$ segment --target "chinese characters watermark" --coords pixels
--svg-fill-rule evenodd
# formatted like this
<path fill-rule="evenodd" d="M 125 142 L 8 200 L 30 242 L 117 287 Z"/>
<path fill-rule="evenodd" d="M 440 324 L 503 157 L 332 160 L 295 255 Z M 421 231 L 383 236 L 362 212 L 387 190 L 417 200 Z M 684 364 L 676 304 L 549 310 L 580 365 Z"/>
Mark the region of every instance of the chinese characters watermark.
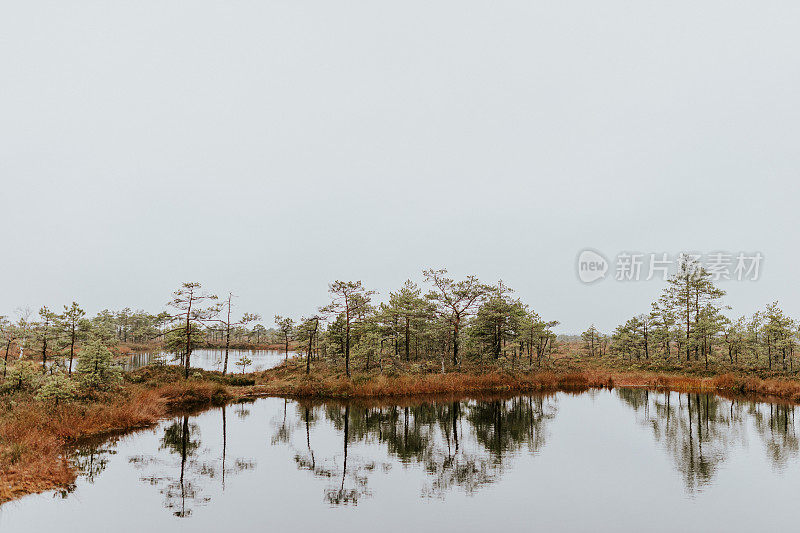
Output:
<path fill-rule="evenodd" d="M 678 272 L 680 268 L 703 269 L 713 281 L 727 280 L 744 281 L 757 281 L 760 277 L 764 256 L 759 252 L 739 252 L 685 253 L 671 254 L 663 252 L 653 253 L 621 252 L 616 255 L 612 264 L 602 253 L 592 249 L 585 249 L 579 253 L 577 263 L 578 278 L 585 283 L 592 283 L 612 276 L 617 281 L 647 281 L 655 279 L 665 280 Z"/>

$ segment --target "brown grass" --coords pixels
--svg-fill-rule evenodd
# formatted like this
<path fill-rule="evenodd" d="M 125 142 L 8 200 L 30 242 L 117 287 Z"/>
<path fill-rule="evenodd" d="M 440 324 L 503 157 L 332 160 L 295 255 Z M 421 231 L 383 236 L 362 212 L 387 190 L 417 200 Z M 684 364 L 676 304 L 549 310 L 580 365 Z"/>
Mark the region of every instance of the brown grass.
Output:
<path fill-rule="evenodd" d="M 549 372 L 517 376 L 493 372 L 481 375 L 460 373 L 390 376 L 382 375 L 366 378 L 357 377 L 351 380 L 341 376 L 323 377 L 300 377 L 296 379 L 279 378 L 267 381 L 253 388 L 252 394 L 287 396 L 308 398 L 315 397 L 320 398 L 389 397 L 465 393 L 494 393 L 528 391 L 585 390 L 592 386 L 603 386 L 603 383 L 591 383 L 585 374 L 557 374 Z"/>
<path fill-rule="evenodd" d="M 390 398 L 424 395 L 567 391 L 580 391 L 592 388 L 608 388 L 619 387 L 688 392 L 705 392 L 754 397 L 765 400 L 780 399 L 800 403 L 800 380 L 788 377 L 762 378 L 743 373 L 727 372 L 714 375 L 690 375 L 679 372 L 617 369 L 593 366 L 583 369 L 571 365 L 527 372 L 489 368 L 482 374 L 474 366 L 457 372 L 454 368 L 443 374 L 429 366 L 416 373 L 398 371 L 394 368 L 384 374 L 375 369 L 368 372 L 357 372 L 349 380 L 338 368 L 319 361 L 310 376 L 306 376 L 302 362 L 290 360 L 280 366 L 257 375 L 257 385 L 251 389 L 250 394 L 288 396 L 300 398 Z"/>
<path fill-rule="evenodd" d="M 0 503 L 27 494 L 70 485 L 75 480 L 75 472 L 64 453 L 64 446 L 85 437 L 146 427 L 164 417 L 181 409 L 223 403 L 231 397 L 229 391 L 222 384 L 206 381 L 189 381 L 155 386 L 129 385 L 117 394 L 97 395 L 79 402 L 71 402 L 57 406 L 40 402 L 28 397 L 16 397 L 4 407 L 0 415 Z"/>

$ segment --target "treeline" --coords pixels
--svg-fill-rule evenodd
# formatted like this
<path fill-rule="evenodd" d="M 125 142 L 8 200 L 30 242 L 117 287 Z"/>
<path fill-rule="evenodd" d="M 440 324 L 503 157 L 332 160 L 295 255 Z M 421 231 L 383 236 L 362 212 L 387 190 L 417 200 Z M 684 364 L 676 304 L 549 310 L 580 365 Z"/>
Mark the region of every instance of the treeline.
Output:
<path fill-rule="evenodd" d="M 62 368 L 71 376 L 73 359 L 80 346 L 94 340 L 107 347 L 120 343 L 143 344 L 155 342 L 179 358 L 189 377 L 192 351 L 211 343 L 225 349 L 223 375 L 228 371 L 228 350 L 242 341 L 280 344 L 288 354 L 291 347 L 306 355 L 306 369 L 309 373 L 314 357 L 341 358 L 345 372 L 349 377 L 353 363 L 366 370 L 396 361 L 435 362 L 444 371 L 447 365 L 460 369 L 465 361 L 481 363 L 502 360 L 513 368 L 534 367 L 556 349 L 557 338 L 552 329 L 559 322 L 544 319 L 513 294 L 513 290 L 502 282 L 487 285 L 471 275 L 456 281 L 444 270 L 425 270 L 423 274 L 425 289 L 410 280 L 381 299 L 359 281 L 335 281 L 328 286 L 329 300 L 300 319 L 275 315 L 273 328 L 267 329 L 253 313 L 236 314 L 232 293 L 222 299 L 204 291 L 200 283 L 185 283 L 174 293 L 167 310 L 156 314 L 126 308 L 115 312 L 104 309 L 92 319 L 74 302 L 58 314 L 43 306 L 36 317 L 23 310 L 15 323 L 3 317 L 0 327 L 5 345 L 5 369 L 13 345 L 18 351 L 17 360 L 36 352 L 41 357 L 43 373 L 48 367 L 52 373 Z"/>
<path fill-rule="evenodd" d="M 650 312 L 636 315 L 617 327 L 611 335 L 603 335 L 593 325 L 582 334 L 583 348 L 588 355 L 600 357 L 610 353 L 631 360 L 651 360 L 655 358 L 680 363 L 702 362 L 705 368 L 715 362 L 725 362 L 731 365 L 762 367 L 792 371 L 795 349 L 800 339 L 798 322 L 787 316 L 775 302 L 749 316 L 732 319 L 723 313 L 730 308 L 719 302 L 726 293 L 714 284 L 713 275 L 697 262 L 683 256 L 677 273 L 671 277 L 659 298 L 651 306 Z"/>
<path fill-rule="evenodd" d="M 354 364 L 364 371 L 394 362 L 436 362 L 444 372 L 447 364 L 460 369 L 464 361 L 483 363 L 486 359 L 509 362 L 512 369 L 521 366 L 526 359 L 528 369 L 538 364 L 556 349 L 556 336 L 551 330 L 559 322 L 545 320 L 512 294 L 512 290 L 501 282 L 494 285 L 482 283 L 473 275 L 457 281 L 449 277 L 446 270 L 427 270 L 422 273 L 428 292 L 410 280 L 378 302 L 377 292 L 368 289 L 359 281 L 335 281 L 328 286 L 329 301 L 299 319 L 274 315 L 275 335 L 287 355 L 291 347 L 305 355 L 306 372 L 310 373 L 314 358 L 326 358 L 334 362 L 341 361 L 348 377 Z M 179 356 L 188 378 L 192 350 L 202 344 L 210 335 L 224 340 L 223 375 L 227 372 L 230 331 L 259 319 L 257 315 L 244 314 L 239 320 L 231 318 L 231 296 L 219 304 L 218 296 L 204 292 L 200 283 L 186 283 L 174 294 L 169 306 L 178 312 L 169 315 L 172 325 L 165 335 L 165 347 Z M 243 371 L 249 361 L 245 359 L 238 362 Z"/>
<path fill-rule="evenodd" d="M 57 403 L 71 398 L 81 389 L 103 389 L 118 383 L 121 378 L 120 367 L 114 363 L 114 355 L 109 348 L 120 342 L 144 342 L 164 335 L 168 323 L 165 314 L 151 315 L 143 311 L 123 310 L 119 312 L 102 311 L 92 318 L 87 318 L 86 313 L 75 301 L 58 313 L 44 306 L 35 314 L 28 309 L 18 310 L 18 320 L 13 322 L 5 316 L 0 316 L 0 341 L 2 345 L 2 374 L 1 391 L 30 392 L 43 399 Z M 38 364 L 30 359 L 39 359 Z"/>
<path fill-rule="evenodd" d="M 228 372 L 228 351 L 242 341 L 280 344 L 287 354 L 293 348 L 306 355 L 306 371 L 310 372 L 312 359 L 322 357 L 335 361 L 340 358 L 347 376 L 354 364 L 365 370 L 395 362 L 435 362 L 444 371 L 447 366 L 461 368 L 464 362 L 504 361 L 513 368 L 538 365 L 556 349 L 557 337 L 551 330 L 559 322 L 543 319 L 513 294 L 513 290 L 501 282 L 487 285 L 471 275 L 459 280 L 450 279 L 446 270 L 423 271 L 425 290 L 410 280 L 380 300 L 375 291 L 368 290 L 360 281 L 335 281 L 328 286 L 329 300 L 300 319 L 275 315 L 273 328 L 267 329 L 257 314 L 236 312 L 232 293 L 223 298 L 204 291 L 200 283 L 185 283 L 174 293 L 165 311 L 155 314 L 125 308 L 116 312 L 105 310 L 90 319 L 77 303 L 65 307 L 60 314 L 42 306 L 37 316 L 23 310 L 14 324 L 6 318 L 0 319 L 0 332 L 5 346 L 4 373 L 9 365 L 9 358 L 21 360 L 34 354 L 41 356 L 41 372 L 54 374 L 62 370 L 70 377 L 75 355 L 82 345 L 94 342 L 107 348 L 119 343 L 140 344 L 155 342 L 179 358 L 186 378 L 190 376 L 192 351 L 211 343 L 224 349 L 223 374 Z"/>
<path fill-rule="evenodd" d="M 242 338 L 265 340 L 273 333 L 257 323 L 248 329 L 247 325 L 261 320 L 257 314 L 245 313 L 237 319 L 233 317 L 233 293 L 220 303 L 217 296 L 200 293 L 200 284 L 184 283 L 167 305 L 171 309 L 155 314 L 127 309 L 116 312 L 104 310 L 91 319 L 75 301 L 58 314 L 44 305 L 35 316 L 29 309 L 19 309 L 17 320 L 13 322 L 7 317 L 0 315 L 0 340 L 3 352 L 1 391 L 26 391 L 57 402 L 70 398 L 80 389 L 106 389 L 120 382 L 121 373 L 110 348 L 120 343 L 135 344 L 157 343 L 161 347 L 178 355 L 185 368 L 185 377 L 189 377 L 191 351 L 208 341 L 218 340 L 225 349 L 225 366 L 222 373 L 227 373 L 228 348 Z M 40 364 L 32 362 L 38 357 Z"/>
<path fill-rule="evenodd" d="M 290 319 L 275 317 L 284 341 L 296 340 L 306 356 L 306 371 L 310 372 L 311 361 L 317 356 L 342 356 L 345 370 L 349 377 L 353 363 L 366 370 L 373 366 L 383 368 L 384 364 L 401 361 L 436 362 L 444 372 L 447 364 L 459 369 L 464 362 L 506 361 L 513 367 L 541 365 L 542 360 L 556 349 L 556 335 L 551 331 L 558 321 L 544 319 L 518 298 L 512 296 L 513 290 L 501 282 L 493 285 L 483 283 L 472 275 L 460 280 L 451 279 L 446 270 L 427 270 L 422 273 L 427 292 L 410 279 L 379 302 L 376 293 L 364 287 L 361 281 L 335 281 L 329 285 L 330 301 L 296 323 Z"/>
<path fill-rule="evenodd" d="M 86 312 L 75 301 L 69 306 L 64 306 L 63 312 L 57 313 L 44 306 L 35 313 L 28 309 L 18 309 L 16 320 L 0 315 L 0 348 L 3 358 L 3 366 L 7 368 L 9 359 L 20 359 L 34 355 L 39 356 L 44 364 L 64 364 L 71 374 L 71 364 L 79 347 L 92 339 L 98 339 L 107 347 L 122 345 L 132 347 L 162 347 L 175 324 L 172 314 L 166 311 L 155 314 L 127 308 L 117 311 L 104 309 L 91 318 L 86 317 Z M 279 344 L 278 330 L 258 323 L 250 327 L 240 325 L 231 327 L 229 340 L 232 346 L 255 346 L 263 344 Z M 208 346 L 225 346 L 226 330 L 224 323 L 216 324 L 209 323 L 203 328 L 202 339 Z"/>
<path fill-rule="evenodd" d="M 237 312 L 231 292 L 223 298 L 204 291 L 200 283 L 185 283 L 176 291 L 163 312 L 152 314 L 127 308 L 114 312 L 105 309 L 91 319 L 75 301 L 58 314 L 42 306 L 37 315 L 21 310 L 15 322 L 0 316 L 0 336 L 3 352 L 3 377 L 8 373 L 9 361 L 41 358 L 40 373 L 72 375 L 75 358 L 83 346 L 93 344 L 104 349 L 119 343 L 154 343 L 179 358 L 186 378 L 190 376 L 192 350 L 211 344 L 224 349 L 222 373 L 227 375 L 229 350 L 245 343 L 280 345 L 287 356 L 292 349 L 304 356 L 305 370 L 310 373 L 314 359 L 324 359 L 351 375 L 353 367 L 364 371 L 414 363 L 442 369 L 462 369 L 464 364 L 479 365 L 489 364 L 512 370 L 529 370 L 539 366 L 563 344 L 576 346 L 570 336 L 559 337 L 552 331 L 559 321 L 544 319 L 501 281 L 490 285 L 471 275 L 456 281 L 444 270 L 423 270 L 421 286 L 411 280 L 381 296 L 358 281 L 335 281 L 329 284 L 327 301 L 300 318 L 275 315 L 268 330 L 258 314 Z M 793 370 L 795 348 L 800 340 L 799 326 L 774 303 L 748 317 L 729 319 L 724 312 L 729 308 L 719 302 L 726 293 L 715 285 L 714 276 L 695 261 L 684 257 L 676 274 L 672 276 L 649 312 L 634 316 L 607 335 L 592 326 L 580 336 L 586 355 L 599 358 L 611 355 L 630 361 L 669 361 L 673 364 L 690 365 L 702 362 L 705 367 L 723 362 L 742 367 Z M 245 358 L 236 363 L 244 373 L 250 361 Z"/>
<path fill-rule="evenodd" d="M 163 334 L 161 328 L 166 324 L 161 316 L 148 314 L 142 311 L 132 312 L 129 308 L 116 313 L 104 309 L 93 318 L 86 318 L 86 312 L 75 302 L 68 306 L 64 305 L 62 313 L 57 313 L 44 306 L 35 314 L 29 309 L 21 309 L 17 311 L 18 318 L 14 323 L 7 316 L 0 316 L 0 336 L 3 352 L 3 371 L 5 375 L 10 357 L 21 360 L 29 356 L 37 356 L 41 358 L 43 372 L 51 364 L 63 365 L 71 376 L 76 351 L 90 340 L 96 340 L 105 346 L 112 346 L 121 341 L 141 342 Z"/>

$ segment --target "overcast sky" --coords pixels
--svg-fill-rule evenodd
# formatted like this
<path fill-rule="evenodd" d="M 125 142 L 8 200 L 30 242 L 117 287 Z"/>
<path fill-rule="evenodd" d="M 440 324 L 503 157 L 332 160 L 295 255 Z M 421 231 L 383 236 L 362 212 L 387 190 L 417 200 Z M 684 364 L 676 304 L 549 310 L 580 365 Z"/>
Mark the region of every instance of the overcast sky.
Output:
<path fill-rule="evenodd" d="M 795 2 L 665 1 L 286 1 L 6 1 L 0 16 L 0 224 L 0 315 L 21 306 L 58 308 L 75 299 L 90 312 L 127 306 L 158 312 L 182 281 L 199 281 L 214 292 L 239 294 L 238 308 L 271 318 L 276 312 L 298 317 L 327 302 L 327 284 L 334 279 L 358 279 L 384 295 L 427 267 L 446 267 L 457 276 L 473 273 L 487 281 L 502 280 L 544 317 L 562 321 L 561 332 L 579 332 L 593 322 L 606 331 L 633 314 L 647 310 L 663 283 L 605 280 L 586 286 L 576 276 L 576 254 L 590 246 L 612 259 L 618 252 L 759 251 L 764 255 L 759 281 L 724 282 L 734 314 L 748 313 L 777 298 L 794 317 L 800 317 L 797 238 L 800 159 L 800 5 Z"/>

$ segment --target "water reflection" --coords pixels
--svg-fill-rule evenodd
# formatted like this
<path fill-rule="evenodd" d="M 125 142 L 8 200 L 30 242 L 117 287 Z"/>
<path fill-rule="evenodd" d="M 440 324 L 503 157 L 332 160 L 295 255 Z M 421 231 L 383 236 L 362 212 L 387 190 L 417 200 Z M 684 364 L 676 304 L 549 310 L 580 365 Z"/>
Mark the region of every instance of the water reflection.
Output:
<path fill-rule="evenodd" d="M 107 467 L 112 456 L 117 455 L 116 446 L 119 439 L 117 436 L 112 438 L 99 440 L 95 439 L 85 441 L 80 444 L 74 449 L 73 464 L 77 471 L 79 476 L 92 484 L 98 476 L 104 472 Z"/>
<path fill-rule="evenodd" d="M 752 440 L 762 448 L 773 470 L 783 471 L 796 460 L 800 446 L 796 432 L 793 406 L 727 399 L 715 395 L 670 393 L 620 389 L 579 395 L 556 394 L 462 400 L 440 400 L 392 405 L 360 402 L 309 404 L 283 398 L 233 404 L 197 415 L 184 415 L 162 423 L 156 430 L 155 441 L 123 457 L 136 471 L 139 480 L 159 492 L 164 506 L 174 517 L 183 518 L 223 495 L 232 475 L 257 469 L 257 460 L 235 452 L 244 448 L 275 467 L 278 458 L 316 486 L 313 491 L 328 506 L 355 506 L 365 499 L 380 496 L 378 481 L 396 471 L 406 473 L 399 487 L 416 492 L 423 499 L 443 500 L 454 492 L 475 496 L 485 486 L 500 482 L 507 471 L 522 461 L 538 461 L 560 417 L 581 421 L 587 415 L 601 419 L 610 412 L 633 412 L 636 423 L 647 431 L 678 472 L 688 495 L 698 494 L 714 482 L 735 449 L 746 449 Z M 135 435 L 82 444 L 74 449 L 73 460 L 83 484 L 92 484 L 101 479 L 123 442 L 140 438 Z M 571 435 L 559 444 L 577 454 L 591 446 L 591 431 L 577 424 L 582 436 Z M 631 438 L 630 430 L 618 421 L 607 429 Z M 611 455 L 607 460 L 622 472 L 626 458 Z M 260 483 L 281 484 L 276 478 L 269 477 Z M 565 400 L 569 406 L 583 411 L 562 410 Z M 232 422 L 238 428 L 232 437 L 229 430 Z"/>
<path fill-rule="evenodd" d="M 367 406 L 355 404 L 331 404 L 319 407 L 296 404 L 296 418 L 302 421 L 305 431 L 305 448 L 296 450 L 294 456 L 297 467 L 322 478 L 337 480 L 325 490 L 325 501 L 332 505 L 355 505 L 361 498 L 370 496 L 369 477 L 376 472 L 388 472 L 395 461 L 404 466 L 420 465 L 427 475 L 421 491 L 423 496 L 443 498 L 447 492 L 457 488 L 471 494 L 482 486 L 495 481 L 501 472 L 504 458 L 524 448 L 531 453 L 537 452 L 545 443 L 545 423 L 556 415 L 556 397 L 535 396 L 505 399 L 438 402 L 400 406 Z M 324 418 L 341 436 L 341 452 L 325 456 L 315 453 L 311 440 L 311 427 Z M 272 444 L 292 442 L 284 404 L 284 415 L 274 432 Z M 358 444 L 368 446 L 370 457 L 354 454 L 351 448 Z M 375 460 L 374 446 L 380 446 L 388 456 L 388 461 Z"/>
<path fill-rule="evenodd" d="M 664 447 L 674 462 L 683 479 L 686 490 L 690 493 L 701 490 L 712 482 L 734 446 L 747 446 L 751 426 L 765 445 L 768 457 L 774 469 L 781 470 L 798 454 L 798 440 L 794 424 L 794 405 L 767 404 L 735 399 L 724 399 L 718 396 L 705 394 L 657 393 L 645 390 L 619 389 L 616 395 L 636 412 L 638 422 L 650 428 L 656 441 Z"/>
<path fill-rule="evenodd" d="M 747 406 L 756 423 L 756 427 L 766 447 L 768 457 L 775 468 L 781 470 L 786 470 L 790 460 L 798 456 L 798 439 L 795 428 L 794 421 L 795 406 L 774 404 L 767 405 L 752 403 Z"/>
<path fill-rule="evenodd" d="M 191 515 L 195 506 L 204 505 L 211 501 L 211 497 L 204 494 L 204 489 L 214 480 L 219 478 L 222 491 L 225 489 L 226 476 L 255 468 L 256 462 L 251 459 L 240 457 L 234 458 L 232 465 L 227 457 L 228 440 L 227 429 L 227 416 L 229 410 L 234 409 L 238 414 L 244 412 L 239 406 L 227 406 L 218 410 L 220 415 L 222 442 L 220 455 L 216 456 L 211 449 L 203 445 L 200 426 L 192 422 L 189 414 L 176 418 L 163 426 L 158 452 L 168 452 L 161 453 L 134 455 L 129 458 L 130 464 L 142 471 L 140 480 L 158 489 L 163 497 L 164 507 L 171 510 L 176 517 L 186 517 Z"/>

